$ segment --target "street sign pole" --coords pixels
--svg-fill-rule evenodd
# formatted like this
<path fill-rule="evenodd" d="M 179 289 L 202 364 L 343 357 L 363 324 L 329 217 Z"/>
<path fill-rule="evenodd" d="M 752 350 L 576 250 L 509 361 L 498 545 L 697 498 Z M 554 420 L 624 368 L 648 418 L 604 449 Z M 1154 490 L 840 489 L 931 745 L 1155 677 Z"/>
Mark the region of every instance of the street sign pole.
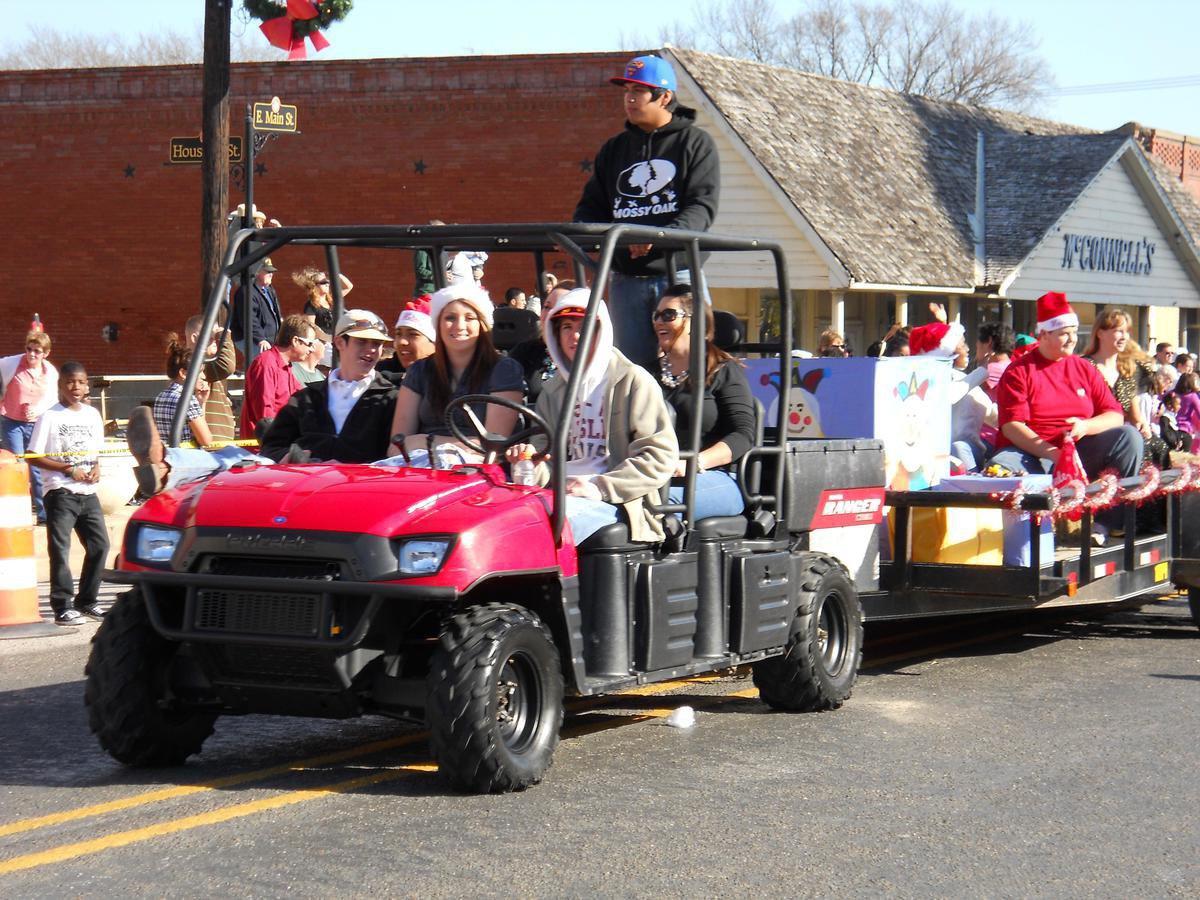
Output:
<path fill-rule="evenodd" d="M 252 107 L 248 102 L 246 109 L 244 145 L 243 155 L 245 194 L 242 228 L 252 228 L 254 221 L 253 211 L 255 150 Z M 242 319 L 242 332 L 245 343 L 244 358 L 247 371 L 250 365 L 258 354 L 257 344 L 252 340 L 251 327 L 251 275 L 247 268 L 241 273 Z M 250 242 L 245 242 L 240 249 L 243 258 L 250 253 Z"/>

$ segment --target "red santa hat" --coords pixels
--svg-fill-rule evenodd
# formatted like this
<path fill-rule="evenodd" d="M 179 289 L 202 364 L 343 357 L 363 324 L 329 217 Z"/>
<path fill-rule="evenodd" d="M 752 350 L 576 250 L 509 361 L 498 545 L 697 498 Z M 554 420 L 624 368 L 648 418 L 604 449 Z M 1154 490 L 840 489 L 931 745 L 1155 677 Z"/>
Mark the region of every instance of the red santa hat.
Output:
<path fill-rule="evenodd" d="M 924 355 L 945 358 L 954 356 L 965 334 L 964 328 L 959 322 L 945 323 L 936 321 L 925 325 L 916 327 L 911 330 L 909 341 L 910 352 L 914 356 Z"/>
<path fill-rule="evenodd" d="M 1040 297 L 1037 302 L 1037 329 L 1038 333 L 1053 331 L 1068 327 L 1079 327 L 1079 318 L 1068 302 L 1065 294 L 1058 292 L 1048 292 Z"/>
<path fill-rule="evenodd" d="M 431 307 L 429 294 L 406 303 L 395 324 L 395 328 L 406 327 L 414 329 L 432 341 L 436 341 L 436 334 L 430 314 Z"/>

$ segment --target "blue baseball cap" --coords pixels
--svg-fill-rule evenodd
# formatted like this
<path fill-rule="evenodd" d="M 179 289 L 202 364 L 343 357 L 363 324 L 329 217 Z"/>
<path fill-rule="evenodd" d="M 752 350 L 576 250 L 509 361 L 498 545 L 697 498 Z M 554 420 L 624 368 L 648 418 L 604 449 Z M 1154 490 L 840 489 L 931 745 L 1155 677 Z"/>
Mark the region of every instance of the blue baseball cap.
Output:
<path fill-rule="evenodd" d="M 632 83 L 676 92 L 676 76 L 670 64 L 662 58 L 651 55 L 635 57 L 627 63 L 622 75 L 611 78 L 610 82 L 615 84 Z"/>

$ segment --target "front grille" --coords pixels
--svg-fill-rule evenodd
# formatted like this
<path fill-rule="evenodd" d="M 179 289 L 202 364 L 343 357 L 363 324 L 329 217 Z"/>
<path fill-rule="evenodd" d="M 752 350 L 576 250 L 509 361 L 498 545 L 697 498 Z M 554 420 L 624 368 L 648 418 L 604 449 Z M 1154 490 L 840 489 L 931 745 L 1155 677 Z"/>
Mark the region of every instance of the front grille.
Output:
<path fill-rule="evenodd" d="M 317 637 L 320 627 L 321 596 L 317 595 L 255 591 L 243 591 L 202 589 L 197 591 L 195 625 L 197 630 L 309 637 Z"/>
<path fill-rule="evenodd" d="M 221 556 L 212 556 L 199 568 L 204 574 L 298 579 L 320 581 L 336 581 L 341 579 L 341 567 L 338 562 L 327 560 L 303 560 L 292 558 Z"/>

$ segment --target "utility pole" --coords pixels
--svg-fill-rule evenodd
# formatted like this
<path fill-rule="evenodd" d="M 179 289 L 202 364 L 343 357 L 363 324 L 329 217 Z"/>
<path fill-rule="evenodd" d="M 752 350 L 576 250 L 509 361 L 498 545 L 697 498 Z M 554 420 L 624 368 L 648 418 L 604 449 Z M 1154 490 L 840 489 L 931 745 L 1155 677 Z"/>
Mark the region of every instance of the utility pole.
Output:
<path fill-rule="evenodd" d="M 231 8 L 233 0 L 205 0 L 202 119 L 202 158 L 201 251 L 202 291 L 200 306 L 204 305 L 216 280 L 226 245 L 225 213 L 228 207 L 229 166 L 228 160 Z"/>

